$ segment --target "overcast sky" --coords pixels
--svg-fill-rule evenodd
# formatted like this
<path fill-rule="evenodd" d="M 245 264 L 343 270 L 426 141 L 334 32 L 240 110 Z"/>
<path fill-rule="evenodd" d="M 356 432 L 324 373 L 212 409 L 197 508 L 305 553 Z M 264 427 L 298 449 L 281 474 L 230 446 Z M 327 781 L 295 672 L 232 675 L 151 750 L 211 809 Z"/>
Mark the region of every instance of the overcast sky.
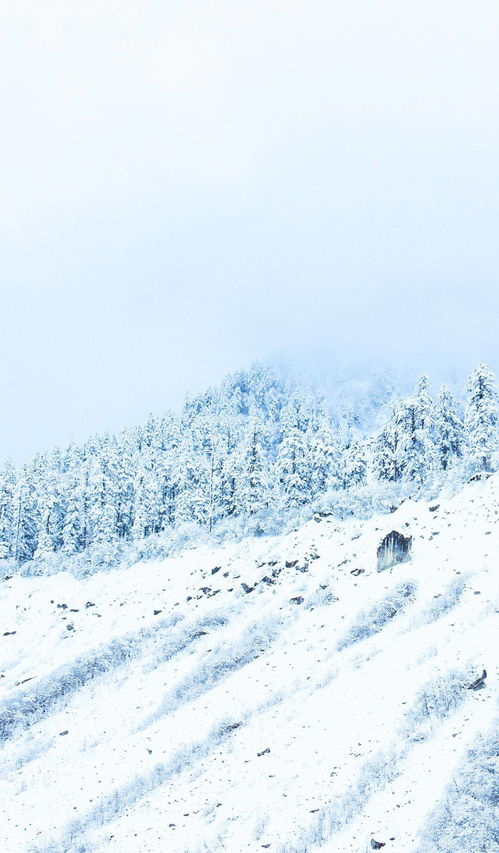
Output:
<path fill-rule="evenodd" d="M 499 8 L 497 1 L 303 0 L 114 0 L 0 0 L 0 401 L 0 456 L 23 460 L 36 451 L 101 429 L 117 429 L 182 402 L 186 390 L 199 390 L 228 371 L 267 357 L 309 358 L 312 351 L 343 364 L 401 363 L 414 370 L 465 371 L 479 358 L 499 367 L 499 60 Z"/>

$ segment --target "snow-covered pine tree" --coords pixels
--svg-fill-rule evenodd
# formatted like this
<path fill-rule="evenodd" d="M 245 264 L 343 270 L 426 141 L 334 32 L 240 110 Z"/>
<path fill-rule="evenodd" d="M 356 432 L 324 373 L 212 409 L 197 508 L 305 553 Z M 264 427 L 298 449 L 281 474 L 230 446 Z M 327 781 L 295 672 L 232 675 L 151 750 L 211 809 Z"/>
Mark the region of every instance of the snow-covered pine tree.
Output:
<path fill-rule="evenodd" d="M 185 430 L 180 443 L 178 455 L 177 478 L 176 524 L 183 524 L 189 522 L 195 522 L 202 525 L 206 525 L 208 518 L 209 494 L 209 483 L 211 466 L 201 448 L 198 430 Z"/>
<path fill-rule="evenodd" d="M 268 508 L 270 497 L 267 456 L 265 450 L 264 428 L 262 422 L 255 416 L 249 420 L 244 434 L 237 464 L 236 485 L 237 504 L 239 512 L 247 516 L 252 516 Z"/>
<path fill-rule="evenodd" d="M 366 480 L 368 466 L 366 448 L 363 442 L 357 441 L 353 441 L 348 448 L 345 449 L 342 459 L 342 484 L 344 489 L 350 488 L 364 484 Z"/>
<path fill-rule="evenodd" d="M 13 500 L 17 477 L 15 469 L 12 462 L 7 462 L 0 476 L 0 559 L 6 559 L 12 555 L 13 541 L 14 523 Z"/>
<path fill-rule="evenodd" d="M 394 418 L 392 418 L 382 429 L 374 441 L 372 467 L 373 465 L 373 473 L 376 479 L 388 482 L 396 482 L 400 480 L 401 476 L 401 470 L 399 464 L 399 452 L 398 443 L 399 437 Z"/>
<path fill-rule="evenodd" d="M 134 540 L 140 540 L 154 533 L 159 531 L 161 522 L 161 489 L 156 470 L 154 449 L 148 444 L 143 447 L 140 458 L 139 465 L 134 483 L 134 496 L 133 519 L 131 534 Z"/>
<path fill-rule="evenodd" d="M 463 455 L 464 432 L 462 419 L 459 414 L 456 402 L 447 387 L 443 385 L 436 399 L 434 417 L 435 462 L 437 470 L 446 471 L 456 463 Z"/>
<path fill-rule="evenodd" d="M 433 405 L 430 392 L 431 385 L 429 377 L 422 373 L 416 385 L 414 396 L 417 402 L 417 429 L 425 432 L 428 437 L 431 437 L 433 430 Z"/>
<path fill-rule="evenodd" d="M 396 412 L 395 423 L 398 436 L 398 467 L 404 479 L 419 482 L 423 481 L 426 470 L 425 461 L 421 453 L 421 448 L 418 438 L 418 405 L 415 398 L 408 398 L 401 403 Z"/>
<path fill-rule="evenodd" d="M 433 464 L 434 445 L 430 435 L 430 411 L 426 401 L 426 394 L 405 399 L 398 408 L 395 414 L 395 428 L 397 432 L 397 448 L 398 462 L 397 466 L 404 480 L 422 485 L 428 480 Z"/>
<path fill-rule="evenodd" d="M 495 375 L 487 365 L 482 363 L 474 369 L 469 379 L 467 387 L 467 398 L 465 412 L 465 435 L 468 459 L 471 469 L 478 472 L 490 472 L 493 468 L 493 456 L 498 444 L 498 408 L 497 389 Z"/>
<path fill-rule="evenodd" d="M 35 492 L 31 472 L 28 466 L 24 466 L 15 487 L 13 498 L 13 530 L 12 555 L 17 563 L 22 563 L 32 558 L 37 548 L 39 525 L 39 516 L 35 496 Z"/>
<path fill-rule="evenodd" d="M 42 558 L 59 550 L 62 544 L 64 506 L 61 491 L 61 476 L 55 467 L 49 467 L 43 481 L 43 491 L 37 496 L 39 511 L 39 526 L 36 556 Z"/>
<path fill-rule="evenodd" d="M 313 454 L 313 429 L 309 428 L 311 411 L 306 398 L 301 393 L 295 392 L 290 398 L 283 410 L 281 419 L 282 439 L 278 447 L 276 465 L 278 480 L 280 485 L 281 501 L 283 508 L 287 509 L 299 507 L 306 503 L 311 489 L 311 465 Z"/>
<path fill-rule="evenodd" d="M 133 434 L 128 430 L 121 433 L 116 440 L 112 441 L 109 445 L 105 462 L 105 468 L 107 475 L 111 481 L 114 498 L 116 514 L 116 537 L 121 540 L 130 538 L 133 519 L 134 496 L 133 487 L 136 464 L 134 455 Z"/>
<path fill-rule="evenodd" d="M 238 449 L 241 439 L 242 426 L 239 417 L 234 415 L 230 407 L 222 403 L 222 409 L 218 419 L 217 431 L 218 435 L 218 458 L 216 476 L 216 487 L 215 514 L 216 520 L 233 517 L 238 514 L 238 503 L 237 490 L 239 478 L 238 471 L 239 460 Z"/>
<path fill-rule="evenodd" d="M 325 493 L 330 489 L 339 488 L 341 484 L 341 468 L 342 450 L 337 432 L 333 428 L 331 420 L 322 407 L 314 421 L 314 427 L 310 442 L 310 457 L 311 473 L 310 477 L 311 497 L 314 498 Z"/>
<path fill-rule="evenodd" d="M 178 420 L 170 413 L 162 419 L 159 425 L 158 445 L 156 452 L 156 475 L 158 483 L 160 504 L 159 511 L 159 529 L 163 530 L 174 525 L 177 494 L 178 476 L 177 465 L 180 440 Z"/>
<path fill-rule="evenodd" d="M 83 497 L 82 480 L 77 471 L 72 469 L 64 474 L 65 512 L 62 524 L 62 551 L 67 554 L 73 554 L 83 550 Z"/>

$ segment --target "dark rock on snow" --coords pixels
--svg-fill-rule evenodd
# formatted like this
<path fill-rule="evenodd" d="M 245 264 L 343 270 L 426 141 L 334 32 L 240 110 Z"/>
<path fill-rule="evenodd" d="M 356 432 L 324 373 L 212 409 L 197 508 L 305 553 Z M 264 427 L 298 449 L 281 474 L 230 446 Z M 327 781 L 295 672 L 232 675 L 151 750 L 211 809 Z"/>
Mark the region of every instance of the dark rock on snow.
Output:
<path fill-rule="evenodd" d="M 490 477 L 492 472 L 490 472 L 483 471 L 477 473 L 470 477 L 470 478 L 468 482 L 470 483 L 475 482 L 479 482 L 485 480 L 486 480 Z"/>
<path fill-rule="evenodd" d="M 380 544 L 377 551 L 377 571 L 380 572 L 401 563 L 409 561 L 412 547 L 412 537 L 406 537 L 397 531 L 393 531 L 386 536 Z"/>
<path fill-rule="evenodd" d="M 472 684 L 469 685 L 467 689 L 476 690 L 481 689 L 485 687 L 485 680 L 487 677 L 487 673 L 485 669 L 484 669 L 481 676 L 475 680 Z"/>
<path fill-rule="evenodd" d="M 244 724 L 240 721 L 237 722 L 229 724 L 225 727 L 225 732 L 230 732 L 235 730 L 241 727 Z"/>

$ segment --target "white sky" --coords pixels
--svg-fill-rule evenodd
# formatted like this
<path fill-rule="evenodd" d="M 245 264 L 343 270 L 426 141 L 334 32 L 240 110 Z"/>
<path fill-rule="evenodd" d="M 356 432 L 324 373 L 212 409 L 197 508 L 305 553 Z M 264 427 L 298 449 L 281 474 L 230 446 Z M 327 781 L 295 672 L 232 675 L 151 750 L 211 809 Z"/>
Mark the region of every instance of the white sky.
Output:
<path fill-rule="evenodd" d="M 0 400 L 0 457 L 24 458 L 39 449 L 105 428 L 116 429 L 182 401 L 184 395 L 259 357 L 320 351 L 344 362 L 403 362 L 415 371 L 464 369 L 483 357 L 498 367 L 499 234 L 499 9 L 497 2 L 303 1 L 129 0 L 98 2 L 0 0 Z"/>

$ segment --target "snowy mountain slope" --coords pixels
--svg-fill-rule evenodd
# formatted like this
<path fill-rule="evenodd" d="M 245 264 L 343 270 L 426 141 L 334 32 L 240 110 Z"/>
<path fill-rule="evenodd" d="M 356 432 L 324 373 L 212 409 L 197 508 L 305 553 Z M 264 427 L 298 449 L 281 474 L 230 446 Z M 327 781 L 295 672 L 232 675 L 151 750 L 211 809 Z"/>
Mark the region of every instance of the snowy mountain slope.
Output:
<path fill-rule="evenodd" d="M 148 563 L 79 580 L 65 574 L 31 578 L 16 576 L 1 583 L 0 616 L 1 849 L 7 853 L 22 851 L 210 851 L 292 853 L 318 850 L 363 853 L 378 842 L 394 853 L 498 850 L 493 736 L 497 710 L 497 561 L 499 553 L 499 476 L 493 476 L 434 506 L 408 501 L 390 515 L 361 522 L 318 517 L 292 534 L 212 548 L 199 547 L 160 563 Z M 413 560 L 382 573 L 376 572 L 376 549 L 383 536 L 394 529 L 414 536 Z M 487 678 L 470 690 L 485 668 Z"/>

